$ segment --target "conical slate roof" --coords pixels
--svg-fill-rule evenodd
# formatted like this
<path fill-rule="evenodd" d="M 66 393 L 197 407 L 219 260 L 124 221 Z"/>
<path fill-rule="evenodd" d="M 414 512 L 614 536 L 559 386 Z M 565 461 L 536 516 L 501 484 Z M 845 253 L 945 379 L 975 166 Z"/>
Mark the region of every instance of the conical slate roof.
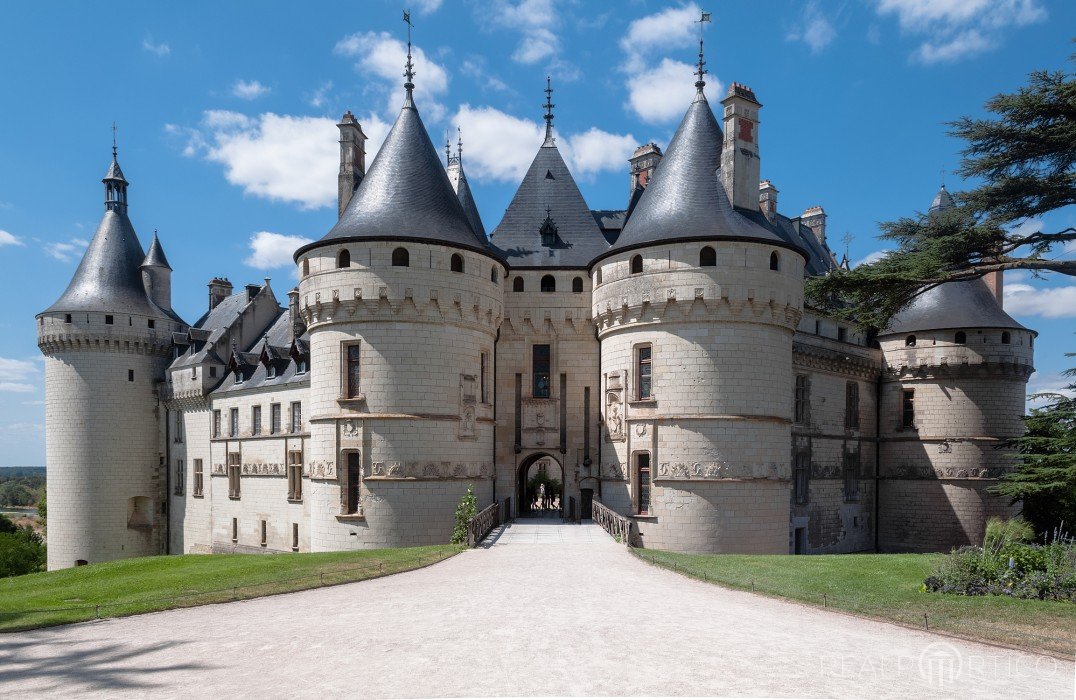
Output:
<path fill-rule="evenodd" d="M 335 226 L 319 241 L 299 249 L 296 256 L 323 243 L 353 240 L 410 240 L 449 245 L 489 252 L 487 242 L 473 231 L 465 211 L 452 187 L 410 95 L 364 178 Z"/>
<path fill-rule="evenodd" d="M 1005 312 L 984 280 L 980 278 L 975 280 L 948 282 L 937 286 L 916 297 L 908 306 L 892 318 L 883 335 L 905 334 L 930 330 L 969 328 L 1014 329 L 1027 330 Z"/>
<path fill-rule="evenodd" d="M 938 211 L 943 211 L 954 206 L 954 201 L 944 184 L 941 184 L 939 190 L 935 196 L 927 213 L 932 214 Z"/>
<path fill-rule="evenodd" d="M 148 300 L 142 280 L 140 266 L 146 257 L 126 212 L 121 209 L 111 209 L 106 211 L 71 281 L 63 295 L 44 312 L 87 312 L 124 313 L 158 317 L 162 315 Z"/>
<path fill-rule="evenodd" d="M 760 212 L 734 209 L 730 204 L 719 174 L 722 145 L 722 132 L 704 95 L 700 89 L 670 143 L 664 157 L 656 167 L 650 181 L 626 223 L 620 236 L 610 250 L 614 252 L 655 244 L 689 240 L 750 240 L 801 250 L 778 234 Z"/>
<path fill-rule="evenodd" d="M 509 205 L 503 218 L 491 235 L 491 243 L 513 267 L 586 267 L 595 257 L 608 250 L 608 244 L 555 144 L 550 137 L 540 148 Z M 542 245 L 541 229 L 548 215 L 557 229 L 557 242 L 551 247 Z"/>
<path fill-rule="evenodd" d="M 118 163 L 118 161 L 114 154 L 114 157 L 103 180 L 119 180 L 117 181 L 127 182 Z"/>
<path fill-rule="evenodd" d="M 450 168 L 448 173 L 451 184 L 463 208 L 472 229 L 483 241 L 487 240 L 487 235 L 478 210 L 461 162 Z"/>
<path fill-rule="evenodd" d="M 148 253 L 142 265 L 147 266 L 152 266 L 163 267 L 172 270 L 155 231 Z"/>

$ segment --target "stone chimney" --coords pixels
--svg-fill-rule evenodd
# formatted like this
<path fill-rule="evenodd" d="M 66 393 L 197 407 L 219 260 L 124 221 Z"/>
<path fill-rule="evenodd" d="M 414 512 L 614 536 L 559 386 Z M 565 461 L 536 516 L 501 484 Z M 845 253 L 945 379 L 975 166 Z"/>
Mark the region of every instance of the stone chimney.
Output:
<path fill-rule="evenodd" d="M 348 204 L 354 192 L 361 182 L 365 174 L 365 143 L 367 138 L 350 110 L 343 115 L 341 122 L 337 125 L 340 131 L 340 168 L 338 178 L 338 216 L 342 215 Z"/>
<path fill-rule="evenodd" d="M 826 245 L 826 222 L 827 216 L 821 206 L 813 206 L 806 209 L 800 217 L 800 222 L 811 229 L 818 241 L 824 246 Z"/>
<path fill-rule="evenodd" d="M 771 220 L 776 216 L 777 212 L 778 194 L 779 192 L 770 180 L 763 180 L 759 185 L 759 206 L 762 212 Z"/>
<path fill-rule="evenodd" d="M 988 287 L 994 295 L 999 307 L 1003 308 L 1003 290 L 1004 282 L 1003 271 L 999 270 L 985 274 L 983 278 Z"/>
<path fill-rule="evenodd" d="M 297 288 L 294 288 L 288 292 L 290 329 L 291 329 L 291 337 L 293 341 L 301 336 L 307 329 L 300 312 L 299 301 L 299 292 Z"/>
<path fill-rule="evenodd" d="M 721 169 L 723 184 L 731 204 L 742 209 L 759 210 L 759 198 L 760 162 L 758 140 L 759 113 L 761 106 L 751 88 L 734 82 L 729 88 L 726 98 L 722 102 L 724 109 L 724 140 L 721 158 Z"/>
<path fill-rule="evenodd" d="M 255 284 L 245 284 L 245 289 L 247 297 L 247 303 L 252 302 L 261 290 L 262 286 Z"/>
<path fill-rule="evenodd" d="M 213 279 L 208 283 L 209 291 L 209 309 L 211 310 L 216 307 L 219 303 L 232 294 L 233 287 L 227 278 L 222 278 L 218 277 Z"/>
<path fill-rule="evenodd" d="M 629 200 L 634 197 L 637 190 L 645 189 L 663 155 L 660 148 L 652 142 L 637 148 L 629 160 L 630 168 L 630 191 Z"/>

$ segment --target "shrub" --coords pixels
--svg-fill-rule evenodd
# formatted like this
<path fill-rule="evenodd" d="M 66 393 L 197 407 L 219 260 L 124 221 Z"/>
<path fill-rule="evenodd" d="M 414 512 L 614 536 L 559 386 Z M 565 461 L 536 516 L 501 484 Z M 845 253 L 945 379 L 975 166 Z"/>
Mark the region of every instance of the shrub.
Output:
<path fill-rule="evenodd" d="M 477 514 L 477 499 L 473 491 L 473 486 L 469 486 L 466 494 L 462 496 L 457 506 L 455 513 L 455 521 L 451 543 L 454 544 L 466 544 L 468 540 L 469 523 Z"/>
<path fill-rule="evenodd" d="M 41 537 L 28 526 L 23 526 L 11 531 L 7 530 L 0 532 L 0 578 L 26 574 L 44 570 L 46 561 L 46 549 Z"/>

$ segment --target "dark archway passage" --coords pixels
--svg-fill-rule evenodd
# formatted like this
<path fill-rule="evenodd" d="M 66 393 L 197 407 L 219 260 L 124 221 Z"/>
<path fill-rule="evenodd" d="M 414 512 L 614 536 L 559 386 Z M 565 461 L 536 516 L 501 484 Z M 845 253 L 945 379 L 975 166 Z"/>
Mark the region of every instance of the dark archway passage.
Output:
<path fill-rule="evenodd" d="M 562 517 L 562 507 L 564 484 L 564 473 L 559 460 L 547 453 L 537 453 L 529 456 L 521 462 L 517 470 L 516 480 L 517 516 L 522 517 Z"/>

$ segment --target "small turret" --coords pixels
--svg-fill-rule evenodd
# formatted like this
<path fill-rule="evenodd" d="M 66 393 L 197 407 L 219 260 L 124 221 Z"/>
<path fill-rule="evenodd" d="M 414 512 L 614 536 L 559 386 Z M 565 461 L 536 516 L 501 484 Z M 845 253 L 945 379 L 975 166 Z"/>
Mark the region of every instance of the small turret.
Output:
<path fill-rule="evenodd" d="M 735 207 L 756 211 L 759 206 L 757 189 L 760 177 L 760 162 L 758 138 L 759 112 L 762 106 L 757 100 L 753 91 L 745 85 L 733 83 L 729 88 L 726 98 L 722 102 L 724 109 L 724 141 L 721 158 L 722 180 L 730 202 Z"/>
<path fill-rule="evenodd" d="M 171 277 L 172 269 L 165 255 L 155 229 L 153 239 L 149 250 L 141 266 L 143 282 L 147 295 L 156 306 L 167 312 L 171 312 Z"/>
<path fill-rule="evenodd" d="M 352 112 L 347 110 L 337 125 L 340 132 L 340 168 L 338 178 L 338 216 L 342 215 L 354 192 L 361 182 L 365 174 L 365 145 L 367 138 Z"/>

